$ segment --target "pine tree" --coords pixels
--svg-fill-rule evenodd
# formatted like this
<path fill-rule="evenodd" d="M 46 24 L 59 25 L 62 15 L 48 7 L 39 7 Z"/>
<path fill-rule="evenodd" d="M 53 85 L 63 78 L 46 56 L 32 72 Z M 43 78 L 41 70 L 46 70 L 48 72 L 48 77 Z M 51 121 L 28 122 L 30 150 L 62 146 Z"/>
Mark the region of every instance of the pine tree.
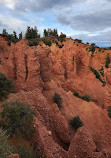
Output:
<path fill-rule="evenodd" d="M 25 36 L 26 39 L 31 39 L 31 29 L 28 25 L 27 30 Z"/>
<path fill-rule="evenodd" d="M 18 39 L 17 36 L 16 32 L 14 31 L 13 30 L 13 35 L 14 39 Z"/>
<path fill-rule="evenodd" d="M 43 34 L 44 37 L 48 37 L 48 33 L 46 29 L 44 29 Z"/>
<path fill-rule="evenodd" d="M 19 40 L 21 40 L 23 38 L 22 31 L 19 35 Z"/>
<path fill-rule="evenodd" d="M 8 35 L 7 31 L 5 30 L 7 29 L 3 29 L 2 34 L 3 37 L 7 37 Z"/>

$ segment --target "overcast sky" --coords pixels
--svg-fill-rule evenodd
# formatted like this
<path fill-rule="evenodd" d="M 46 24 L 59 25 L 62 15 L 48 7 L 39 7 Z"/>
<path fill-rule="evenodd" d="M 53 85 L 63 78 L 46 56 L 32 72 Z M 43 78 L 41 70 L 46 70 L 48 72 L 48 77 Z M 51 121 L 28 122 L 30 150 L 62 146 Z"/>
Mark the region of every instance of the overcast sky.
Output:
<path fill-rule="evenodd" d="M 18 32 L 23 31 L 25 32 L 27 26 L 37 26 L 38 30 L 42 34 L 44 28 L 54 28 L 58 29 L 59 33 L 61 32 L 66 33 L 66 35 L 70 37 L 82 39 L 85 43 L 86 42 L 88 41 L 97 43 L 97 45 L 102 46 L 111 46 L 111 0 L 66 0 L 68 1 L 62 0 L 0 0 L 0 32 L 2 32 L 3 28 L 7 28 L 7 31 L 11 32 L 14 30 Z"/>

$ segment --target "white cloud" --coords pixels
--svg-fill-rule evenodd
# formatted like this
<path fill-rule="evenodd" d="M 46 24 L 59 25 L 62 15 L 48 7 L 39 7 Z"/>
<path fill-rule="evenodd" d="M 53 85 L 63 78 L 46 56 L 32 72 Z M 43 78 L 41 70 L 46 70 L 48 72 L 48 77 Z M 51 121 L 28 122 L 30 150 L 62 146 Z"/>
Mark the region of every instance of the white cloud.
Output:
<path fill-rule="evenodd" d="M 6 6 L 11 9 L 14 9 L 15 3 L 15 1 L 11 0 L 5 0 L 6 2 Z"/>
<path fill-rule="evenodd" d="M 0 24 L 3 28 L 14 29 L 12 30 L 19 29 L 17 30 L 21 29 L 20 30 L 24 29 L 25 26 L 26 28 L 27 24 L 27 23 L 23 21 L 16 18 L 11 17 L 7 17 L 1 14 L 0 15 Z"/>
<path fill-rule="evenodd" d="M 0 5 L 3 5 L 7 7 L 7 8 L 14 9 L 15 5 L 18 0 L 0 0 Z"/>

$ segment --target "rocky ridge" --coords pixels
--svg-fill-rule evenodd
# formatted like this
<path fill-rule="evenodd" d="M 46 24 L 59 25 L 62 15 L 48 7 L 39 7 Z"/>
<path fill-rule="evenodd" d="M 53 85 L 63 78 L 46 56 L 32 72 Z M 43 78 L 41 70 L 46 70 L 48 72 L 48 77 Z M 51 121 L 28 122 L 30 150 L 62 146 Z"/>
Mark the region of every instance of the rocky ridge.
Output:
<path fill-rule="evenodd" d="M 13 44 L 9 47 L 4 39 L 0 36 L 0 56 L 1 62 L 0 67 L 0 71 L 13 80 L 16 86 L 16 93 L 9 96 L 9 99 L 19 99 L 22 101 L 32 105 L 35 108 L 37 116 L 36 115 L 35 121 L 36 133 L 34 139 L 37 144 L 37 148 L 48 158 L 55 158 L 59 157 L 64 158 L 90 158 L 111 158 L 111 121 L 107 114 L 107 108 L 110 104 L 111 100 L 110 98 L 111 92 L 110 88 L 111 86 L 110 75 L 111 77 L 111 65 L 107 70 L 105 67 L 106 57 L 107 53 L 111 53 L 111 51 L 107 50 L 102 53 L 97 50 L 95 54 L 93 54 L 89 51 L 87 51 L 88 46 L 84 44 L 75 42 L 69 38 L 64 41 L 64 47 L 60 49 L 54 44 L 50 47 L 44 45 L 40 46 L 41 45 L 29 47 L 27 41 L 22 40 L 15 44 Z M 84 123 L 84 127 L 82 127 L 75 132 L 70 128 L 69 124 L 70 118 L 79 115 L 81 119 Z M 96 78 L 92 71 L 90 71 L 90 66 L 99 71 L 103 65 L 104 71 L 104 75 L 103 79 L 107 82 L 105 86 Z M 62 107 L 60 110 L 57 106 L 53 101 L 53 96 L 56 91 L 61 96 L 62 100 Z M 91 102 L 87 102 L 73 95 L 74 92 L 79 92 L 80 96 L 81 95 L 87 94 L 91 96 Z"/>

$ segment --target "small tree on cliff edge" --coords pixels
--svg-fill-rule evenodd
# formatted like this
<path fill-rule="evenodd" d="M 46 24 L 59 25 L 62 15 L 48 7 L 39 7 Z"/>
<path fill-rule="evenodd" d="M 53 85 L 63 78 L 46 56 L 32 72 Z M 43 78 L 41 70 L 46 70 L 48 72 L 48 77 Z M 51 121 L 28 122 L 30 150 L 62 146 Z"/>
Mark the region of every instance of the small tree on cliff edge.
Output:
<path fill-rule="evenodd" d="M 77 116 L 73 117 L 70 121 L 70 124 L 73 129 L 77 130 L 78 128 L 83 126 L 84 125 L 79 116 Z"/>
<path fill-rule="evenodd" d="M 53 97 L 53 100 L 58 106 L 60 109 L 62 106 L 62 99 L 59 94 L 55 93 Z"/>

